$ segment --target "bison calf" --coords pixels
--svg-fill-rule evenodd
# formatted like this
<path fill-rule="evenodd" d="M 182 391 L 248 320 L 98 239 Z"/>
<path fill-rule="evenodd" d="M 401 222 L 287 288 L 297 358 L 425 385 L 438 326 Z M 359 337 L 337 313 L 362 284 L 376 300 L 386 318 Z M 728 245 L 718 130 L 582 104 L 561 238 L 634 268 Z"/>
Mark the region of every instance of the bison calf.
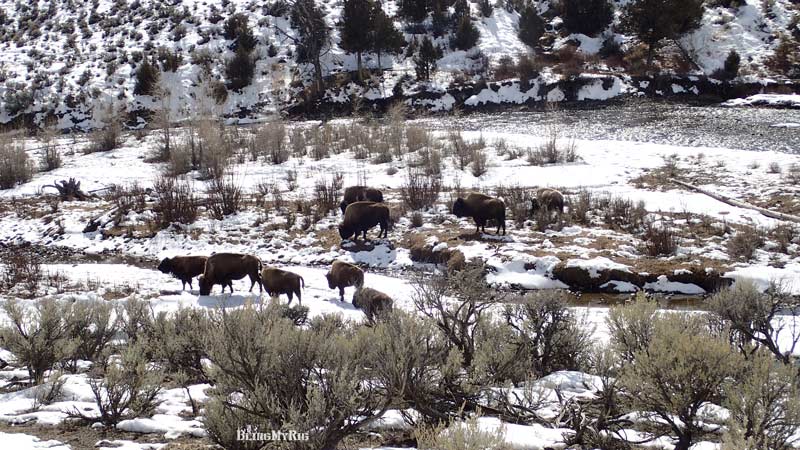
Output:
<path fill-rule="evenodd" d="M 353 299 L 353 305 L 363 311 L 370 323 L 374 323 L 376 318 L 382 317 L 391 312 L 393 305 L 393 300 L 387 295 L 381 292 L 370 288 L 362 287 L 356 289 Z"/>
<path fill-rule="evenodd" d="M 290 305 L 293 299 L 293 295 L 296 295 L 300 304 L 302 304 L 301 297 L 301 290 L 304 286 L 304 280 L 300 275 L 284 270 L 272 267 L 266 267 L 261 272 L 261 282 L 264 288 L 270 296 L 278 296 L 281 294 L 286 294 L 289 300 L 288 304 Z"/>
<path fill-rule="evenodd" d="M 187 282 L 192 290 L 192 282 L 193 278 L 203 273 L 205 269 L 205 265 L 208 258 L 204 256 L 177 256 L 170 258 L 164 258 L 160 263 L 157 268 L 161 272 L 167 274 L 171 274 L 182 281 L 182 288 L 184 291 Z"/>
<path fill-rule="evenodd" d="M 339 289 L 340 297 L 340 301 L 344 302 L 344 291 L 346 287 L 355 286 L 357 289 L 364 285 L 364 272 L 358 267 L 352 264 L 340 261 L 335 261 L 326 276 L 328 283 L 329 289 Z"/>
<path fill-rule="evenodd" d="M 469 193 L 466 198 L 459 198 L 454 202 L 452 212 L 458 217 L 472 217 L 476 224 L 476 233 L 482 230 L 485 234 L 485 226 L 487 221 L 491 219 L 496 220 L 498 224 L 497 233 L 499 236 L 501 227 L 505 236 L 506 231 L 505 222 L 505 205 L 503 201 L 483 194 L 475 193 Z"/>
<path fill-rule="evenodd" d="M 560 213 L 564 213 L 564 196 L 560 191 L 548 188 L 542 188 L 537 191 L 535 197 L 531 201 L 531 209 L 532 213 L 537 212 L 540 208 L 545 210 L 546 212 L 557 211 Z"/>
<path fill-rule="evenodd" d="M 381 191 L 377 189 L 364 186 L 352 186 L 345 189 L 343 200 L 340 204 L 340 208 L 344 216 L 348 205 L 358 201 L 362 201 L 383 202 L 383 196 Z"/>
<path fill-rule="evenodd" d="M 387 206 L 380 203 L 364 201 L 358 201 L 347 206 L 342 223 L 338 227 L 340 236 L 343 240 L 352 237 L 357 241 L 359 233 L 363 233 L 364 240 L 366 240 L 367 231 L 376 225 L 380 225 L 380 230 L 379 237 L 387 237 L 388 232 L 390 212 Z"/>
<path fill-rule="evenodd" d="M 233 291 L 232 281 L 241 279 L 248 275 L 251 282 L 250 293 L 257 282 L 260 288 L 260 292 L 263 291 L 260 275 L 262 264 L 258 257 L 251 255 L 228 253 L 219 253 L 209 257 L 206 263 L 204 273 L 199 277 L 200 295 L 209 295 L 214 285 L 218 284 L 222 285 L 223 293 L 226 285 L 230 288 L 231 294 Z"/>

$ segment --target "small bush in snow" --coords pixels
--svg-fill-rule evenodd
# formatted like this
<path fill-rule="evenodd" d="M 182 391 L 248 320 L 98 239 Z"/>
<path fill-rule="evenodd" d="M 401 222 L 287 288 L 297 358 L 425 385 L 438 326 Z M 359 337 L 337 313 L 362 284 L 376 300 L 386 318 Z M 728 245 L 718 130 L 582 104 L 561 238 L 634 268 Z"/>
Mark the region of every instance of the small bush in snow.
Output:
<path fill-rule="evenodd" d="M 431 146 L 432 141 L 432 137 L 429 131 L 423 127 L 415 126 L 410 126 L 405 128 L 406 146 L 409 152 L 415 152 Z"/>
<path fill-rule="evenodd" d="M 637 354 L 647 348 L 651 344 L 653 333 L 652 322 L 657 316 L 658 304 L 654 301 L 649 300 L 640 292 L 635 296 L 635 301 L 629 304 L 615 306 L 610 309 L 606 321 L 609 331 L 611 349 L 624 361 L 629 362 L 634 360 Z"/>
<path fill-rule="evenodd" d="M 583 189 L 575 195 L 570 196 L 568 201 L 571 218 L 576 224 L 589 225 L 591 219 L 589 215 L 593 208 L 594 203 L 591 191 Z"/>
<path fill-rule="evenodd" d="M 42 141 L 42 147 L 40 155 L 40 170 L 44 172 L 51 171 L 61 167 L 63 164 L 63 160 L 54 139 L 54 136 L 52 132 L 46 132 Z"/>
<path fill-rule="evenodd" d="M 702 318 L 695 315 L 673 314 L 668 313 L 657 316 L 652 322 L 647 324 L 652 330 L 649 343 L 634 354 L 631 363 L 624 368 L 620 381 L 623 400 L 635 411 L 641 411 L 642 428 L 656 436 L 676 436 L 675 450 L 687 450 L 706 435 L 708 423 L 714 422 L 715 417 L 702 407 L 709 403 L 720 404 L 723 388 L 740 370 L 742 359 L 725 340 L 712 336 L 704 326 Z"/>
<path fill-rule="evenodd" d="M 715 78 L 722 80 L 733 80 L 738 76 L 741 58 L 737 52 L 732 49 L 729 53 L 725 60 L 722 68 L 715 71 L 712 75 Z"/>
<path fill-rule="evenodd" d="M 792 163 L 788 168 L 785 175 L 786 179 L 791 183 L 796 185 L 800 184 L 800 164 Z"/>
<path fill-rule="evenodd" d="M 100 413 L 99 421 L 105 425 L 113 427 L 123 420 L 145 416 L 152 416 L 159 403 L 157 397 L 161 389 L 163 373 L 150 364 L 141 344 L 127 346 L 118 360 L 110 362 L 103 372 L 99 374 L 101 378 L 92 378 L 88 381 Z M 88 420 L 97 420 L 98 418 L 86 415 L 75 407 L 69 414 Z"/>
<path fill-rule="evenodd" d="M 108 124 L 101 130 L 96 131 L 91 134 L 89 138 L 89 146 L 85 147 L 84 152 L 85 154 L 89 154 L 97 152 L 102 152 L 114 150 L 120 146 L 122 142 L 122 127 L 120 123 L 116 118 L 112 118 Z"/>
<path fill-rule="evenodd" d="M 30 252 L 15 252 L 8 256 L 2 269 L 2 286 L 4 290 L 10 289 L 17 286 L 25 289 L 19 295 L 26 296 L 35 297 L 39 289 L 44 276 L 38 256 Z"/>
<path fill-rule="evenodd" d="M 31 382 L 37 385 L 44 381 L 46 373 L 54 368 L 56 364 L 67 358 L 72 351 L 72 344 L 69 338 L 67 319 L 70 315 L 71 303 L 60 304 L 50 299 L 43 299 L 36 302 L 31 309 L 12 298 L 5 301 L 1 307 L 7 318 L 7 324 L 0 329 L 0 334 L 4 347 L 13 354 L 18 364 L 26 368 Z"/>
<path fill-rule="evenodd" d="M 155 210 L 158 216 L 162 226 L 166 227 L 173 223 L 192 224 L 197 218 L 198 210 L 197 201 L 192 184 L 188 181 L 181 181 L 175 177 L 163 176 L 156 179 L 154 183 L 154 189 L 156 200 L 156 205 Z"/>
<path fill-rule="evenodd" d="M 23 146 L 10 142 L 3 138 L 0 138 L 0 189 L 10 189 L 20 184 L 30 181 L 33 174 L 33 164 Z"/>
<path fill-rule="evenodd" d="M 782 171 L 780 164 L 777 162 L 772 162 L 768 165 L 767 169 L 767 172 L 771 174 L 780 174 Z"/>
<path fill-rule="evenodd" d="M 404 183 L 400 189 L 401 197 L 406 207 L 411 210 L 420 210 L 432 207 L 438 199 L 442 186 L 442 182 L 440 178 L 435 176 L 427 176 L 417 170 L 409 169 Z"/>
<path fill-rule="evenodd" d="M 709 310 L 721 320 L 729 331 L 732 342 L 740 343 L 747 346 L 742 351 L 748 351 L 747 347 L 763 348 L 773 354 L 773 356 L 785 364 L 791 364 L 793 360 L 791 353 L 782 351 L 781 346 L 789 345 L 785 348 L 796 349 L 800 339 L 800 330 L 784 326 L 775 319 L 780 315 L 800 315 L 800 301 L 777 285 L 770 286 L 765 292 L 761 292 L 754 284 L 745 282 L 738 282 L 730 288 L 719 292 L 709 300 Z"/>
<path fill-rule="evenodd" d="M 153 319 L 153 332 L 149 345 L 154 351 L 153 359 L 162 363 L 166 372 L 175 375 L 182 374 L 190 384 L 206 382 L 207 378 L 202 360 L 206 357 L 202 339 L 202 335 L 208 327 L 207 318 L 202 310 L 187 308 L 182 308 L 171 314 L 161 312 Z"/>
<path fill-rule="evenodd" d="M 421 427 L 414 431 L 418 450 L 506 450 L 510 448 L 505 441 L 505 427 L 500 427 L 494 430 L 481 428 L 476 415 L 467 420 L 452 422 L 448 427 L 443 424 L 435 427 Z"/>
<path fill-rule="evenodd" d="M 662 222 L 661 226 L 651 222 L 645 223 L 644 245 L 646 254 L 653 257 L 662 256 L 667 256 L 675 254 L 678 246 L 678 238 L 676 232 L 669 223 Z"/>
<path fill-rule="evenodd" d="M 67 333 L 73 344 L 73 350 L 66 364 L 66 369 L 73 372 L 77 371 L 78 360 L 91 361 L 101 366 L 105 366 L 110 343 L 119 330 L 119 318 L 115 318 L 113 304 L 103 301 L 80 301 L 73 304 L 67 325 Z"/>
<path fill-rule="evenodd" d="M 338 172 L 329 177 L 322 176 L 316 181 L 314 189 L 314 203 L 319 214 L 327 214 L 331 211 L 337 210 L 342 196 L 342 191 L 344 179 L 342 173 Z"/>
<path fill-rule="evenodd" d="M 764 230 L 748 226 L 742 226 L 728 241 L 726 245 L 728 254 L 732 258 L 746 261 L 752 259 L 755 253 L 765 242 L 765 234 Z"/>
<path fill-rule="evenodd" d="M 223 220 L 226 216 L 237 213 L 241 210 L 243 201 L 243 191 L 242 187 L 232 174 L 231 174 L 209 180 L 206 192 L 207 196 L 207 207 L 212 216 L 218 220 Z"/>
<path fill-rule="evenodd" d="M 286 144 L 286 130 L 285 125 L 279 122 L 272 122 L 262 126 L 256 131 L 255 135 L 249 144 L 252 162 L 256 160 L 259 156 L 263 156 L 272 164 L 281 164 L 289 159 L 289 153 Z"/>

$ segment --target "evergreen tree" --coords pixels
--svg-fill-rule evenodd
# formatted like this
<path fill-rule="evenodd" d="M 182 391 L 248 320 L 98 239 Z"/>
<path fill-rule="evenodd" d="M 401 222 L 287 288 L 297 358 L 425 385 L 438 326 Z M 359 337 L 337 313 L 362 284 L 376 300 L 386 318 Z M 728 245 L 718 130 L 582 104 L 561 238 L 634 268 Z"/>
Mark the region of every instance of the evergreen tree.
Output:
<path fill-rule="evenodd" d="M 432 16 L 432 29 L 434 37 L 440 37 L 444 35 L 447 31 L 449 25 L 449 21 L 444 9 L 440 3 L 436 3 L 433 5 Z"/>
<path fill-rule="evenodd" d="M 342 20 L 340 28 L 340 34 L 341 38 L 340 45 L 342 49 L 348 52 L 356 54 L 357 62 L 357 67 L 359 80 L 362 80 L 362 53 L 369 50 L 372 46 L 371 38 L 373 33 L 375 6 L 373 0 L 345 0 L 344 4 Z"/>
<path fill-rule="evenodd" d="M 298 32 L 299 38 L 292 38 L 297 45 L 297 62 L 311 63 L 314 68 L 315 89 L 318 93 L 322 91 L 324 85 L 322 73 L 321 55 L 330 47 L 330 30 L 325 20 L 325 14 L 314 0 L 296 0 L 292 6 L 290 18 L 293 26 Z"/>
<path fill-rule="evenodd" d="M 399 53 L 405 44 L 405 40 L 401 32 L 395 26 L 393 21 L 386 14 L 383 10 L 380 4 L 376 2 L 374 5 L 372 34 L 371 45 L 371 50 L 377 54 L 379 69 L 381 66 L 381 53 Z"/>
<path fill-rule="evenodd" d="M 431 8 L 429 0 L 401 0 L 399 6 L 399 12 L 401 16 L 413 22 L 420 22 L 424 20 Z"/>
<path fill-rule="evenodd" d="M 441 56 L 441 52 L 432 42 L 426 35 L 421 42 L 418 55 L 414 60 L 418 80 L 428 80 L 432 74 L 436 71 L 436 62 Z"/>
<path fill-rule="evenodd" d="M 610 24 L 613 17 L 613 7 L 608 0 L 562 0 L 561 6 L 562 10 L 561 13 L 566 29 L 570 31 L 592 36 L 602 31 Z"/>
<path fill-rule="evenodd" d="M 533 6 L 529 5 L 521 11 L 519 22 L 519 31 L 518 36 L 522 42 L 532 47 L 538 46 L 539 39 L 544 34 L 545 24 Z"/>
<path fill-rule="evenodd" d="M 247 16 L 242 13 L 236 13 L 229 17 L 225 22 L 223 29 L 223 36 L 227 39 L 233 41 L 231 49 L 235 51 L 242 47 L 249 52 L 255 48 L 257 41 L 249 25 Z"/>
<path fill-rule="evenodd" d="M 480 33 L 479 31 L 472 22 L 468 14 L 461 18 L 452 42 L 453 47 L 460 50 L 468 50 L 476 45 L 480 37 Z"/>
<path fill-rule="evenodd" d="M 240 46 L 236 51 L 234 56 L 226 62 L 225 73 L 226 71 L 227 85 L 229 90 L 238 91 L 252 83 L 255 70 L 255 62 L 248 50 Z"/>
<path fill-rule="evenodd" d="M 153 95 L 157 86 L 159 78 L 159 72 L 155 64 L 150 61 L 147 57 L 144 57 L 136 72 L 135 77 L 134 95 Z"/>
<path fill-rule="evenodd" d="M 624 31 L 637 36 L 637 38 L 648 46 L 647 59 L 647 66 L 652 68 L 652 60 L 658 47 L 666 40 L 674 40 L 699 27 L 704 10 L 703 0 L 636 0 L 626 5 L 623 11 L 621 24 Z"/>

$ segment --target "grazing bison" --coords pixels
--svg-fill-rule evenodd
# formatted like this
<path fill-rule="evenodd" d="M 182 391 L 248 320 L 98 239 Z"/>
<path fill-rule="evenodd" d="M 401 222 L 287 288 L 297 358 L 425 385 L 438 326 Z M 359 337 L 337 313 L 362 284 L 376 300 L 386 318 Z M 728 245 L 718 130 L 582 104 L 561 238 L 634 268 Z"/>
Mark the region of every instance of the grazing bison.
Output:
<path fill-rule="evenodd" d="M 335 260 L 330 270 L 326 275 L 328 285 L 330 289 L 339 289 L 340 297 L 340 301 L 344 302 L 344 291 L 346 287 L 355 286 L 357 289 L 364 285 L 364 272 L 358 267 L 352 264 Z"/>
<path fill-rule="evenodd" d="M 345 189 L 343 201 L 339 204 L 343 215 L 345 214 L 347 205 L 359 201 L 370 201 L 379 203 L 383 202 L 383 196 L 381 191 L 374 188 L 363 186 L 352 186 Z"/>
<path fill-rule="evenodd" d="M 560 191 L 548 188 L 541 188 L 536 192 L 536 196 L 531 201 L 531 210 L 534 214 L 536 212 L 542 207 L 546 212 L 557 211 L 560 213 L 564 213 L 564 196 Z"/>
<path fill-rule="evenodd" d="M 347 239 L 353 236 L 353 240 L 358 240 L 358 233 L 363 233 L 364 240 L 366 240 L 367 231 L 376 225 L 380 225 L 380 230 L 379 237 L 387 237 L 389 224 L 390 213 L 389 209 L 386 205 L 374 202 L 364 201 L 358 201 L 347 206 L 342 223 L 338 227 L 341 239 Z"/>
<path fill-rule="evenodd" d="M 379 318 L 392 311 L 393 301 L 388 295 L 374 289 L 364 287 L 356 288 L 352 304 L 363 311 L 370 323 L 374 323 L 376 318 Z"/>
<path fill-rule="evenodd" d="M 223 293 L 226 285 L 233 293 L 232 281 L 241 279 L 248 275 L 251 282 L 250 293 L 257 282 L 260 288 L 260 292 L 263 291 L 260 275 L 262 264 L 259 258 L 253 255 L 249 255 L 230 253 L 219 253 L 209 257 L 206 263 L 204 273 L 199 277 L 200 295 L 209 295 L 214 285 L 218 284 L 222 285 Z"/>
<path fill-rule="evenodd" d="M 206 262 L 208 258 L 204 256 L 177 256 L 170 258 L 164 258 L 157 267 L 160 272 L 167 274 L 171 274 L 182 281 L 182 289 L 185 290 L 185 286 L 188 282 L 191 290 L 193 288 L 192 283 L 192 279 L 204 272 Z"/>
<path fill-rule="evenodd" d="M 505 236 L 506 231 L 505 222 L 505 205 L 502 200 L 490 197 L 486 195 L 477 193 L 469 193 L 466 198 L 459 198 L 454 202 L 452 212 L 458 217 L 472 217 L 476 224 L 476 233 L 482 231 L 485 233 L 486 222 L 491 219 L 496 220 L 498 224 L 497 233 L 499 236 L 501 227 Z"/>
<path fill-rule="evenodd" d="M 289 300 L 288 304 L 290 305 L 293 299 L 293 295 L 296 295 L 301 305 L 301 290 L 304 286 L 304 280 L 300 275 L 280 269 L 272 267 L 266 267 L 261 272 L 261 282 L 264 288 L 270 296 L 278 296 L 281 294 L 286 294 Z"/>

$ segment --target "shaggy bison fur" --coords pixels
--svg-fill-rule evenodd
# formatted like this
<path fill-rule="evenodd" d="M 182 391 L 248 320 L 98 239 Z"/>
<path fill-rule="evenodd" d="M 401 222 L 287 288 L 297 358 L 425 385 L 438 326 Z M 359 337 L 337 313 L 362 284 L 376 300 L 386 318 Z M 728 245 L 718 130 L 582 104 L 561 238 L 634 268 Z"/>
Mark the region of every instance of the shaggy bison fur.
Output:
<path fill-rule="evenodd" d="M 381 292 L 371 288 L 361 287 L 356 290 L 353 299 L 353 305 L 363 311 L 370 323 L 374 323 L 376 318 L 379 318 L 391 312 L 393 305 L 393 300 L 387 295 Z"/>
<path fill-rule="evenodd" d="M 564 196 L 560 191 L 548 188 L 542 188 L 537 191 L 535 197 L 531 201 L 531 209 L 533 213 L 537 212 L 539 209 L 543 209 L 547 212 L 556 211 L 560 213 L 564 213 Z"/>
<path fill-rule="evenodd" d="M 204 273 L 199 277 L 200 295 L 209 295 L 214 285 L 218 284 L 222 285 L 223 293 L 226 285 L 233 292 L 232 281 L 241 279 L 248 275 L 251 282 L 250 293 L 257 282 L 260 288 L 260 292 L 263 291 L 260 275 L 262 264 L 258 257 L 251 255 L 228 253 L 219 253 L 209 257 L 206 263 Z"/>
<path fill-rule="evenodd" d="M 329 289 L 339 289 L 340 296 L 340 300 L 344 302 L 344 291 L 346 287 L 354 286 L 358 289 L 364 284 L 364 272 L 358 267 L 352 264 L 340 261 L 335 261 L 326 276 L 328 283 Z"/>
<path fill-rule="evenodd" d="M 501 227 L 505 236 L 506 231 L 505 222 L 505 205 L 503 201 L 480 193 L 469 193 L 465 199 L 460 197 L 454 202 L 452 213 L 458 217 L 472 217 L 476 224 L 476 233 L 482 231 L 485 233 L 485 228 L 487 221 L 492 219 L 496 220 L 498 225 L 497 234 L 500 234 Z"/>
<path fill-rule="evenodd" d="M 381 191 L 374 188 L 363 186 L 352 186 L 345 189 L 344 197 L 340 204 L 340 208 L 344 216 L 347 206 L 352 203 L 359 201 L 383 202 L 383 196 Z"/>
<path fill-rule="evenodd" d="M 166 274 L 171 274 L 182 281 L 182 289 L 185 289 L 186 283 L 192 290 L 192 279 L 197 276 L 202 274 L 205 269 L 205 265 L 208 258 L 204 256 L 178 256 L 170 258 L 164 258 L 158 266 L 158 270 Z"/>
<path fill-rule="evenodd" d="M 379 237 L 387 237 L 389 224 L 390 212 L 389 208 L 385 205 L 380 203 L 365 201 L 358 201 L 347 206 L 342 223 L 338 227 L 341 239 L 348 239 L 352 237 L 356 241 L 359 233 L 363 233 L 364 240 L 366 240 L 367 231 L 376 225 L 380 225 L 380 230 Z"/>
<path fill-rule="evenodd" d="M 301 305 L 301 290 L 304 286 L 304 280 L 300 275 L 284 270 L 272 267 L 266 267 L 261 272 L 261 282 L 264 288 L 270 296 L 278 296 L 281 294 L 286 294 L 289 300 L 288 304 L 291 304 L 294 295 L 296 295 Z"/>

